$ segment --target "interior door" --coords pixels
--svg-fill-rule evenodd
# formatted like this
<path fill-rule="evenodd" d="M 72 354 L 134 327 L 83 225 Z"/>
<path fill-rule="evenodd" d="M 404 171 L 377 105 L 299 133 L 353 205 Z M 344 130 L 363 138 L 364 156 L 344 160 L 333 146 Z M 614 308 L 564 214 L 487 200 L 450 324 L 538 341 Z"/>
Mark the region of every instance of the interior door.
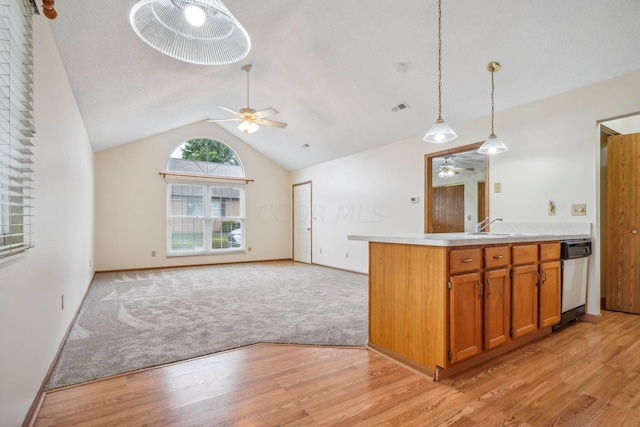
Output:
<path fill-rule="evenodd" d="M 640 191 L 640 134 L 611 136 L 608 140 L 607 208 L 607 262 L 606 309 L 640 314 L 640 261 L 639 256 L 640 208 L 639 203 Z"/>
<path fill-rule="evenodd" d="M 455 185 L 433 187 L 432 192 L 432 223 L 433 229 L 429 232 L 441 233 L 464 232 L 464 184 L 457 184 Z"/>
<path fill-rule="evenodd" d="M 312 223 L 311 218 L 312 203 L 311 190 L 312 186 L 311 181 L 299 184 L 295 184 L 293 188 L 293 257 L 294 261 L 308 263 L 312 262 L 311 250 L 312 240 Z"/>

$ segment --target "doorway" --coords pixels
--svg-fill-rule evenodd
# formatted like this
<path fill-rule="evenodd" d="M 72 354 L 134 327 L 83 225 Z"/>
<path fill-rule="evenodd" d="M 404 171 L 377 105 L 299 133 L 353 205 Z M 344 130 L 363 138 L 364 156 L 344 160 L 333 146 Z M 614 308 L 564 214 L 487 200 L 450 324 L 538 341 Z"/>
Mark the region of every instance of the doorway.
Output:
<path fill-rule="evenodd" d="M 311 264 L 312 262 L 312 184 L 310 181 L 293 185 L 293 257 L 294 261 Z"/>
<path fill-rule="evenodd" d="M 640 133 L 621 135 L 614 135 L 607 138 L 607 165 L 606 254 L 606 309 L 640 314 L 640 261 L 638 257 L 640 250 L 640 186 L 639 182 L 640 172 Z"/>

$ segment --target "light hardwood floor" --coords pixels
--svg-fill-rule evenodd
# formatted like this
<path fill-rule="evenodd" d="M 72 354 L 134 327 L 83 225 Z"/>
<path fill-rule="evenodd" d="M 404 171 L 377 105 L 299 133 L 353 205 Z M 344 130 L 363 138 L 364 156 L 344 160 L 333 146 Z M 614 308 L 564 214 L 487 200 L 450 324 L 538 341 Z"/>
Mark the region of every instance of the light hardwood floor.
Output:
<path fill-rule="evenodd" d="M 602 321 L 597 325 L 579 322 L 519 349 L 440 382 L 434 383 L 374 352 L 363 349 L 261 344 L 181 363 L 112 378 L 47 393 L 35 426 L 141 426 L 277 426 L 319 425 L 342 426 L 434 426 L 439 425 L 462 426 L 639 426 L 640 420 L 640 316 L 604 311 Z"/>

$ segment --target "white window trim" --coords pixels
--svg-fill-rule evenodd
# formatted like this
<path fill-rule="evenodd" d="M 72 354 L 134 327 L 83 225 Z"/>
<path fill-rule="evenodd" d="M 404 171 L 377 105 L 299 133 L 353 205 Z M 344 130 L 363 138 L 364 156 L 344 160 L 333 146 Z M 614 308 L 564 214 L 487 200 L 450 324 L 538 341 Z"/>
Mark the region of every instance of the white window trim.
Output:
<path fill-rule="evenodd" d="M 245 253 L 247 252 L 246 245 L 246 185 L 241 185 L 224 181 L 212 182 L 211 178 L 196 179 L 192 178 L 188 180 L 182 178 L 176 179 L 170 179 L 164 176 L 167 183 L 166 198 L 166 229 L 167 257 L 201 256 L 212 255 L 219 255 Z M 203 200 L 203 211 L 201 217 L 194 217 L 202 219 L 203 223 L 203 250 L 172 250 L 172 240 L 171 219 L 177 217 L 171 216 L 171 190 L 173 184 L 201 186 L 205 188 Z M 210 187 L 239 187 L 242 191 L 240 210 L 240 215 L 237 217 L 224 217 L 226 218 L 236 220 L 242 224 L 242 241 L 240 247 L 232 249 L 215 249 L 211 248 L 211 243 L 207 244 L 208 241 L 207 236 L 212 236 L 212 221 L 217 218 L 210 217 L 210 202 L 211 198 Z"/>

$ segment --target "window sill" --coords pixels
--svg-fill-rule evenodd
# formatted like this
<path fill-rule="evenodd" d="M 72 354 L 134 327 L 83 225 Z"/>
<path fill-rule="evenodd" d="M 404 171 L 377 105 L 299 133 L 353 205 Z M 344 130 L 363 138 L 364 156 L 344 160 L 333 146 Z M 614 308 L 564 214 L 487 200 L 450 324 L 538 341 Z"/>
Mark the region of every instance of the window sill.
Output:
<path fill-rule="evenodd" d="M 243 248 L 239 248 L 237 249 L 220 251 L 202 252 L 175 252 L 167 254 L 167 258 L 179 257 L 200 256 L 215 256 L 233 254 L 246 254 L 247 250 Z"/>

